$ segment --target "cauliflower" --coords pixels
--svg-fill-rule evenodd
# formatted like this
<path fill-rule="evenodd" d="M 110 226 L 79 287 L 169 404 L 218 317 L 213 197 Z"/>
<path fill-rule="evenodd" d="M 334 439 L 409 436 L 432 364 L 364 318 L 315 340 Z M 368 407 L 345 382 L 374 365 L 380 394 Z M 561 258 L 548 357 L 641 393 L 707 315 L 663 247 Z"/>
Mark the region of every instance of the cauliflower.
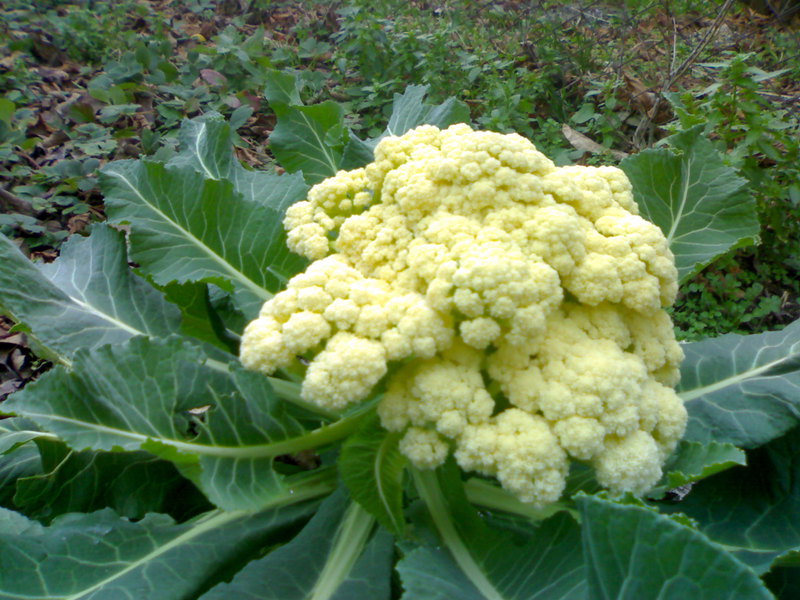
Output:
<path fill-rule="evenodd" d="M 571 459 L 592 465 L 599 482 L 613 491 L 645 492 L 660 479 L 662 465 L 683 434 L 688 416 L 675 390 L 682 353 L 665 310 L 677 293 L 677 271 L 665 237 L 656 226 L 640 217 L 625 174 L 613 167 L 557 167 L 522 136 L 475 131 L 463 123 L 444 130 L 425 125 L 377 144 L 374 162 L 362 169 L 343 171 L 312 188 L 307 199 L 290 207 L 284 220 L 290 249 L 315 261 L 263 306 L 259 317 L 245 328 L 240 355 L 245 366 L 270 375 L 280 368 L 307 366 L 301 394 L 305 400 L 335 410 L 367 399 L 379 385 L 386 387 L 377 409 L 384 428 L 403 433 L 399 449 L 418 468 L 436 468 L 452 453 L 461 468 L 493 477 L 523 501 L 542 506 L 557 500 L 563 491 Z"/>

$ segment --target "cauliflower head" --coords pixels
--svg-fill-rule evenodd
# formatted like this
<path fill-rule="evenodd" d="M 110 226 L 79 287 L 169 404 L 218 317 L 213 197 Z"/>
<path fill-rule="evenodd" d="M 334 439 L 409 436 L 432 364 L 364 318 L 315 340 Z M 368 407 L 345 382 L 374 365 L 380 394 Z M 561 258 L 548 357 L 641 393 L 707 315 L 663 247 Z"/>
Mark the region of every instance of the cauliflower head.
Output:
<path fill-rule="evenodd" d="M 314 262 L 264 305 L 258 318 L 246 326 L 240 356 L 245 366 L 270 375 L 280 368 L 306 368 L 302 398 L 323 407 L 338 410 L 367 399 L 380 383 L 385 390 L 377 410 L 384 428 L 405 433 L 399 448 L 418 468 L 437 468 L 451 453 L 463 469 L 492 476 L 523 501 L 545 506 L 561 497 L 571 459 L 592 465 L 599 482 L 613 491 L 645 492 L 660 479 L 662 465 L 684 432 L 687 414 L 675 391 L 682 354 L 665 308 L 673 303 L 677 290 L 677 271 L 666 239 L 658 227 L 639 216 L 628 179 L 614 167 L 557 167 L 522 136 L 476 131 L 461 123 L 444 130 L 423 125 L 401 136 L 384 138 L 376 147 L 374 162 L 363 168 L 340 172 L 310 189 L 307 199 L 289 207 L 284 220 L 290 248 Z"/>

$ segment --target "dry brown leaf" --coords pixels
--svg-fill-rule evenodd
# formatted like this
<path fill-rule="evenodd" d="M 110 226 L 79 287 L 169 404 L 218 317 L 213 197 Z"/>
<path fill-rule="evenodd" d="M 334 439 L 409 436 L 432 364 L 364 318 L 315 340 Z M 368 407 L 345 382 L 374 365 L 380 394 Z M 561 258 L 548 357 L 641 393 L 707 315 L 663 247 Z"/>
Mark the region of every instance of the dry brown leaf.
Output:
<path fill-rule="evenodd" d="M 562 133 L 570 144 L 575 148 L 584 152 L 588 152 L 594 154 L 610 154 L 619 160 L 627 157 L 628 153 L 621 151 L 607 148 L 599 144 L 583 134 L 575 130 L 566 124 L 562 124 Z"/>

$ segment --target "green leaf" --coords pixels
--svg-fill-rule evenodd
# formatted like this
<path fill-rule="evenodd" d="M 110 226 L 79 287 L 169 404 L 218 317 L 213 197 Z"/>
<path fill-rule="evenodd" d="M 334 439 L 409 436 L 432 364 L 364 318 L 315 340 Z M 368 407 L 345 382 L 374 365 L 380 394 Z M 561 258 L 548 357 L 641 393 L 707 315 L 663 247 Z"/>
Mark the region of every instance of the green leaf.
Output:
<path fill-rule="evenodd" d="M 412 85 L 407 87 L 403 94 L 394 94 L 392 112 L 386 130 L 378 137 L 367 140 L 361 140 L 351 133 L 343 155 L 341 168 L 351 169 L 363 166 L 372 161 L 374 156 L 374 148 L 381 139 L 389 135 L 399 136 L 411 129 L 423 124 L 428 124 L 443 128 L 458 122 L 470 122 L 469 106 L 454 98 L 450 98 L 438 105 L 426 103 L 425 99 L 430 86 Z"/>
<path fill-rule="evenodd" d="M 305 198 L 308 188 L 300 174 L 286 174 L 280 175 L 263 171 L 253 171 L 245 169 L 235 155 L 233 143 L 233 133 L 230 126 L 220 114 L 212 113 L 190 120 L 183 120 L 179 135 L 181 152 L 169 161 L 168 166 L 190 166 L 206 178 L 218 180 L 230 180 L 234 185 L 235 190 L 248 200 L 273 209 L 277 213 L 276 222 L 281 223 L 286 207 Z"/>
<path fill-rule="evenodd" d="M 0 419 L 0 454 L 8 452 L 25 443 L 35 439 L 43 434 L 36 429 L 35 424 L 29 420 L 20 418 Z"/>
<path fill-rule="evenodd" d="M 202 596 L 201 600 L 305 600 L 388 600 L 390 592 L 391 563 L 393 548 L 391 536 L 383 530 L 370 537 L 374 527 L 374 519 L 357 504 L 349 502 L 345 494 L 339 492 L 334 494 L 323 503 L 319 511 L 293 540 L 265 557 L 249 564 L 229 583 L 223 583 Z"/>
<path fill-rule="evenodd" d="M 294 71 L 283 71 L 273 70 L 268 73 L 268 77 L 265 89 L 265 96 L 273 109 L 277 108 L 280 109 L 290 106 L 302 105 L 300 94 L 303 84 L 298 72 Z"/>
<path fill-rule="evenodd" d="M 298 171 L 302 172 L 306 182 L 312 184 L 334 175 L 341 168 L 343 149 L 348 136 L 344 123 L 344 112 L 342 106 L 329 100 L 312 106 L 296 106 L 278 105 L 274 107 L 278 120 L 269 140 L 270 148 L 283 168 L 292 173 Z"/>
<path fill-rule="evenodd" d="M 238 355 L 238 335 L 226 328 L 211 301 L 208 284 L 200 283 L 185 283 L 181 284 L 173 282 L 162 288 L 166 298 L 180 308 L 182 315 L 180 333 L 205 342 L 234 355 Z"/>
<path fill-rule="evenodd" d="M 681 381 L 678 387 L 679 395 L 684 399 L 690 417 L 685 437 L 689 441 L 730 443 L 742 447 L 756 447 L 783 434 L 800 422 L 800 321 L 796 321 L 780 331 L 751 335 L 730 334 L 684 345 L 685 359 L 681 367 Z"/>
<path fill-rule="evenodd" d="M 41 438 L 37 443 L 41 458 L 41 472 L 18 480 L 14 504 L 29 517 L 45 521 L 69 512 L 92 512 L 109 506 L 122 516 L 139 520 L 151 511 L 169 513 L 176 518 L 185 517 L 187 510 L 196 513 L 211 508 L 190 482 L 182 477 L 172 464 L 143 452 L 119 453 L 69 450 L 63 443 Z M 179 507 L 176 502 L 179 497 Z"/>
<path fill-rule="evenodd" d="M 94 348 L 107 343 L 119 343 L 135 335 L 166 336 L 178 330 L 179 312 L 149 285 L 130 271 L 123 234 L 104 225 L 94 225 L 90 237 L 72 236 L 63 246 L 58 260 L 49 264 L 33 263 L 23 256 L 9 239 L 0 234 L 0 309 L 26 326 L 40 343 L 57 353 L 62 361 L 67 362 L 77 348 Z"/>
<path fill-rule="evenodd" d="M 276 534 L 307 516 L 314 507 L 314 503 L 267 510 L 256 514 L 217 511 L 203 515 L 187 523 L 177 524 L 167 515 L 151 514 L 135 523 L 118 516 L 110 509 L 88 514 L 71 514 L 58 517 L 48 528 L 11 511 L 0 509 L 0 597 L 33 600 L 52 600 L 56 598 L 105 598 L 167 600 L 195 598 L 198 594 L 228 577 L 242 566 L 243 559 L 271 542 Z"/>
<path fill-rule="evenodd" d="M 264 376 L 239 370 L 232 375 L 199 364 L 203 357 L 196 349 L 175 338 L 159 341 L 135 338 L 125 343 L 76 353 L 72 371 L 59 368 L 52 370 L 7 400 L 3 409 L 29 418 L 46 430 L 54 433 L 76 450 L 145 450 L 173 461 L 189 476 L 197 468 L 196 482 L 213 503 L 228 510 L 258 508 L 283 490 L 283 484 L 271 466 L 273 457 L 289 451 L 279 444 L 304 430 L 286 414 L 283 403 L 274 394 Z M 202 417 L 195 417 L 189 410 L 201 410 Z"/>
<path fill-rule="evenodd" d="M 364 422 L 357 432 L 349 437 L 342 448 L 338 464 L 341 476 L 353 499 L 360 504 L 391 532 L 397 535 L 402 535 L 405 527 L 405 521 L 403 513 L 403 477 L 406 460 L 399 450 L 400 433 L 391 433 L 382 428 L 376 415 Z"/>
<path fill-rule="evenodd" d="M 398 567 L 406 594 L 404 600 L 447 600 L 454 598 L 469 600 L 576 600 L 585 597 L 584 565 L 580 549 L 580 530 L 576 522 L 565 513 L 559 513 L 535 527 L 525 524 L 523 536 L 494 527 L 489 529 L 466 500 L 458 469 L 450 460 L 445 470 L 441 473 L 411 469 L 416 487 L 429 512 L 443 545 L 420 547 L 407 553 Z"/>
<path fill-rule="evenodd" d="M 659 226 L 663 231 L 675 256 L 680 278 L 684 280 L 730 248 L 753 244 L 757 240 L 759 227 L 754 196 L 745 188 L 746 180 L 738 176 L 735 170 L 725 165 L 722 157 L 702 134 L 701 125 L 672 136 L 667 140 L 674 150 L 659 149 L 643 151 L 622 161 L 620 165 L 633 184 L 634 195 L 643 216 Z"/>
<path fill-rule="evenodd" d="M 651 509 L 635 505 L 624 505 L 596 496 L 584 496 L 577 499 L 583 526 L 583 547 L 587 570 L 589 600 L 640 600 L 674 598 L 689 598 L 696 600 L 727 598 L 768 599 L 773 598 L 754 572 L 699 532 Z"/>
<path fill-rule="evenodd" d="M 357 427 L 364 415 L 357 413 L 309 433 L 286 410 L 286 404 L 274 393 L 268 379 L 259 374 L 232 367 L 232 372 L 201 364 L 206 356 L 186 342 L 174 337 L 163 340 L 134 338 L 125 343 L 76 353 L 72 370 L 55 368 L 4 402 L 3 410 L 31 419 L 42 428 L 55 434 L 74 449 L 146 451 L 174 462 L 184 476 L 191 478 L 214 504 L 226 510 L 257 509 L 285 491 L 283 479 L 271 468 L 274 457 L 321 446 L 343 438 Z"/>
<path fill-rule="evenodd" d="M 416 127 L 423 124 L 433 125 L 442 129 L 456 123 L 469 122 L 470 115 L 468 106 L 455 98 L 449 98 L 438 105 L 429 104 L 424 100 L 431 86 L 423 85 L 409 85 L 403 94 L 394 94 L 392 113 L 387 126 L 385 135 L 399 136 Z"/>
<path fill-rule="evenodd" d="M 794 549 L 800 549 L 800 531 L 797 524 L 797 516 L 800 512 L 800 429 L 796 428 L 784 436 L 748 453 L 748 467 L 737 467 L 696 484 L 688 495 L 673 508 L 695 520 L 702 532 L 715 541 L 726 546 L 730 551 L 760 573 L 767 571 L 775 559 Z"/>
<path fill-rule="evenodd" d="M 682 440 L 672 458 L 665 468 L 665 474 L 662 485 L 658 486 L 661 490 L 668 490 L 710 477 L 710 476 L 735 466 L 746 464 L 746 455 L 742 450 L 730 444 L 714 442 L 703 444 L 696 442 L 690 442 Z"/>
<path fill-rule="evenodd" d="M 130 224 L 131 258 L 160 285 L 176 282 L 200 281 L 214 283 L 229 290 L 234 289 L 247 298 L 241 302 L 253 313 L 296 272 L 297 260 L 284 245 L 282 237 L 271 237 L 281 226 L 276 211 L 247 200 L 234 190 L 231 181 L 204 179 L 191 167 L 169 167 L 149 161 L 116 161 L 104 168 L 101 175 L 101 185 L 106 196 L 106 205 L 110 222 Z"/>
<path fill-rule="evenodd" d="M 0 506 L 14 507 L 13 497 L 16 492 L 16 482 L 21 478 L 39 474 L 42 470 L 40 454 L 36 445 L 29 442 L 42 434 L 35 430 L 35 425 L 26 419 L 15 418 L 0 420 Z"/>

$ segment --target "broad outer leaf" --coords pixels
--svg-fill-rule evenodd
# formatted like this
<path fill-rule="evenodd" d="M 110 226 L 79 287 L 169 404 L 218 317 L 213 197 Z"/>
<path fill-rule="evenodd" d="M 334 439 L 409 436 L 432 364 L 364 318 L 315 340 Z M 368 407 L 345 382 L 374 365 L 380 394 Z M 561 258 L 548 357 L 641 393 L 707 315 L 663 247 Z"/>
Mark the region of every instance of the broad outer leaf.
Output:
<path fill-rule="evenodd" d="M 0 420 L 0 455 L 12 450 L 18 446 L 35 439 L 41 435 L 32 421 L 20 418 L 10 418 Z"/>
<path fill-rule="evenodd" d="M 730 334 L 684 345 L 685 359 L 681 367 L 681 381 L 677 391 L 685 401 L 690 418 L 685 439 L 702 442 L 715 441 L 745 447 L 756 447 L 783 434 L 800 422 L 800 321 L 796 321 L 781 331 L 744 336 L 736 334 Z"/>
<path fill-rule="evenodd" d="M 216 511 L 179 525 L 166 515 L 152 514 L 135 523 L 118 516 L 110 509 L 88 514 L 70 514 L 59 517 L 48 528 L 15 512 L 0 508 L 0 597 L 33 600 L 48 600 L 72 598 L 84 600 L 189 600 L 226 578 L 241 567 L 242 558 L 259 551 L 277 531 L 296 523 L 310 512 L 315 505 L 303 504 L 254 514 Z"/>
<path fill-rule="evenodd" d="M 695 600 L 717 600 L 721 598 L 745 598 L 749 600 L 770 599 L 770 594 L 754 572 L 701 533 L 651 509 L 634 505 L 625 505 L 595 496 L 582 496 L 577 501 L 581 516 L 584 554 L 586 561 L 588 584 L 588 600 L 637 600 L 683 598 Z"/>
<path fill-rule="evenodd" d="M 229 582 L 221 584 L 202 596 L 201 600 L 331 600 L 388 600 L 390 591 L 391 565 L 393 551 L 392 538 L 387 532 L 380 530 L 370 537 L 375 521 L 357 505 L 348 501 L 345 494 L 335 493 L 324 502 L 317 513 L 300 533 L 290 542 L 261 559 L 252 562 Z"/>
<path fill-rule="evenodd" d="M 344 125 L 344 114 L 342 106 L 330 100 L 311 106 L 291 106 L 281 105 L 273 106 L 279 120 L 269 138 L 269 146 L 283 168 L 292 173 L 301 171 L 307 183 L 312 184 L 334 175 L 341 168 L 343 150 L 347 135 Z"/>
<path fill-rule="evenodd" d="M 756 241 L 759 227 L 754 199 L 745 186 L 746 180 L 738 176 L 735 170 L 725 165 L 721 156 L 709 141 L 702 136 L 702 125 L 669 137 L 668 142 L 677 152 L 664 149 L 646 150 L 622 161 L 620 165 L 633 184 L 634 195 L 643 216 L 658 225 L 664 232 L 675 256 L 680 278 L 685 279 L 730 248 L 752 244 Z"/>
<path fill-rule="evenodd" d="M 786 435 L 748 453 L 748 468 L 737 467 L 696 484 L 688 495 L 673 508 L 697 521 L 701 530 L 710 538 L 730 548 L 740 548 L 735 554 L 759 572 L 768 570 L 773 560 L 790 550 L 800 548 L 800 524 L 797 519 L 800 514 L 800 428 L 795 428 Z"/>
<path fill-rule="evenodd" d="M 180 312 L 143 280 L 133 274 L 128 266 L 124 235 L 104 225 L 94 225 L 90 237 L 73 236 L 63 245 L 59 260 L 49 264 L 33 264 L 4 236 L 0 233 L 0 309 L 25 325 L 39 342 L 68 360 L 78 348 L 94 348 L 107 343 L 119 343 L 135 335 L 166 336 L 178 330 Z"/>
<path fill-rule="evenodd" d="M 35 430 L 35 425 L 26 419 L 16 418 L 0 419 L 0 506 L 14 507 L 13 498 L 16 491 L 16 482 L 21 478 L 39 474 L 42 470 L 40 454 L 36 445 L 30 441 L 42 434 Z"/>
<path fill-rule="evenodd" d="M 283 244 L 283 238 L 273 236 L 280 226 L 276 211 L 246 199 L 236 192 L 231 181 L 204 179 L 191 166 L 169 167 L 149 161 L 115 161 L 103 169 L 101 179 L 109 218 L 112 222 L 130 224 L 131 257 L 157 284 L 164 285 L 173 282 L 202 281 L 214 283 L 247 295 L 249 305 L 257 306 L 280 289 L 296 271 L 297 260 Z"/>
<path fill-rule="evenodd" d="M 214 113 L 190 120 L 184 120 L 181 126 L 180 137 L 181 152 L 168 162 L 168 166 L 190 165 L 205 178 L 232 181 L 235 190 L 248 200 L 269 208 L 276 212 L 276 222 L 279 226 L 287 206 L 305 198 L 308 188 L 300 174 L 279 174 L 262 171 L 253 171 L 245 169 L 236 157 L 233 148 L 233 133 L 227 121 L 221 116 Z M 274 234 L 263 232 L 271 238 Z"/>
<path fill-rule="evenodd" d="M 63 443 L 40 438 L 37 442 L 41 456 L 41 472 L 18 480 L 14 504 L 28 516 L 40 520 L 49 520 L 56 516 L 70 512 L 92 512 L 109 506 L 122 516 L 138 520 L 150 512 L 167 512 L 178 518 L 187 516 L 185 512 L 196 508 L 194 514 L 211 508 L 192 484 L 181 476 L 172 464 L 144 452 L 102 452 L 88 451 L 78 452 L 67 449 Z M 172 506 L 181 512 L 173 514 Z"/>
<path fill-rule="evenodd" d="M 536 528 L 528 527 L 522 543 L 518 534 L 486 526 L 466 499 L 458 470 L 451 460 L 442 474 L 414 470 L 416 484 L 443 542 L 443 546 L 424 546 L 407 554 L 397 567 L 405 590 L 404 600 L 443 600 L 451 598 L 485 600 L 583 600 L 585 596 L 584 566 L 580 543 L 580 528 L 570 516 L 560 513 L 544 521 Z"/>
<path fill-rule="evenodd" d="M 176 338 L 160 341 L 135 337 L 126 343 L 76 353 L 72 371 L 55 368 L 4 402 L 4 410 L 28 417 L 46 430 L 54 433 L 74 449 L 148 451 L 175 462 L 185 475 L 191 476 L 214 504 L 228 510 L 259 508 L 283 490 L 283 484 L 271 467 L 272 459 L 280 452 L 273 450 L 273 444 L 301 432 L 302 428 L 284 413 L 284 405 L 273 393 L 267 381 L 262 376 L 237 370 L 233 376 L 200 364 L 201 357 L 197 350 Z M 189 410 L 206 408 L 203 421 L 194 423 Z M 191 426 L 200 428 L 196 437 Z"/>
<path fill-rule="evenodd" d="M 398 443 L 401 436 L 399 433 L 391 433 L 382 428 L 377 417 L 373 417 L 365 422 L 357 432 L 349 437 L 342 448 L 338 464 L 341 476 L 353 499 L 358 502 L 392 533 L 402 535 L 405 525 L 403 510 L 403 476 L 406 459 L 399 451 Z"/>
<path fill-rule="evenodd" d="M 690 442 L 682 440 L 672 458 L 665 468 L 665 474 L 661 488 L 668 490 L 700 480 L 735 466 L 746 464 L 746 457 L 744 451 L 730 444 L 714 442 L 703 444 L 696 442 Z"/>

